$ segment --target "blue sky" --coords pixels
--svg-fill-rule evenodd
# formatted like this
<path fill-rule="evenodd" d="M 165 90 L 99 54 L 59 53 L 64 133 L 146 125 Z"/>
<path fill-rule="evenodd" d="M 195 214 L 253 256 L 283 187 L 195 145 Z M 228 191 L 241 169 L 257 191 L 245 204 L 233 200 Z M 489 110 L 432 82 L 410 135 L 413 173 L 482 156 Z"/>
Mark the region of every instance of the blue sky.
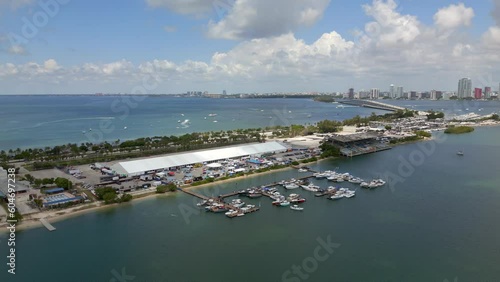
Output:
<path fill-rule="evenodd" d="M 146 78 L 155 80 L 154 86 L 142 91 L 149 93 L 181 93 L 192 89 L 217 93 L 226 88 L 230 93 L 261 92 L 343 91 L 352 86 L 358 89 L 379 88 L 383 90 L 391 83 L 404 86 L 408 90 L 425 90 L 432 89 L 453 90 L 461 76 L 471 77 L 477 86 L 498 86 L 499 77 L 500 29 L 499 0 L 466 1 L 424 0 L 368 0 L 364 1 L 314 0 L 278 0 L 274 1 L 252 0 L 135 0 L 126 2 L 115 0 L 100 1 L 42 0 L 0 0 L 0 94 L 35 93 L 129 93 Z M 27 23 L 35 24 L 44 17 L 48 19 L 46 24 L 39 25 L 32 38 L 24 33 Z M 54 14 L 46 12 L 42 7 L 47 2 L 58 7 Z"/>

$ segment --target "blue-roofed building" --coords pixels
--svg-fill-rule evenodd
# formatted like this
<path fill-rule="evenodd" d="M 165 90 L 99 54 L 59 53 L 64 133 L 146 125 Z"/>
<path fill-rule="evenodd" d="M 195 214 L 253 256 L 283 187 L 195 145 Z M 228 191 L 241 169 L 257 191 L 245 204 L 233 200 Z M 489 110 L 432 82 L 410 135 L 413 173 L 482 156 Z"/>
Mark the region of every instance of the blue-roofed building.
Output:
<path fill-rule="evenodd" d="M 61 188 L 57 187 L 59 188 L 54 188 L 45 190 L 44 193 L 47 194 L 52 195 L 50 194 L 55 194 L 59 193 L 64 192 L 64 188 Z"/>
<path fill-rule="evenodd" d="M 69 193 L 59 193 L 61 194 L 50 195 L 45 197 L 43 202 L 43 206 L 47 208 L 48 207 L 49 208 L 56 207 L 63 204 L 70 203 L 79 202 L 84 200 L 84 198 L 80 196 L 75 196 Z"/>

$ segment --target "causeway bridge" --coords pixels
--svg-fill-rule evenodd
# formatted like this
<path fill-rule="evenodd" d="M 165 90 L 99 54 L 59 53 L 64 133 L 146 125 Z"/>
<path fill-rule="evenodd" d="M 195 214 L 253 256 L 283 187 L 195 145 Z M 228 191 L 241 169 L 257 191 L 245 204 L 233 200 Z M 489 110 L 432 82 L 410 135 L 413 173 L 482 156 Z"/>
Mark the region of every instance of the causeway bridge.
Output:
<path fill-rule="evenodd" d="M 372 108 L 381 110 L 392 111 L 394 112 L 400 110 L 405 110 L 406 108 L 401 107 L 384 103 L 376 101 L 370 100 L 365 100 L 361 99 L 359 100 L 337 100 L 338 103 L 343 104 L 362 107 Z"/>

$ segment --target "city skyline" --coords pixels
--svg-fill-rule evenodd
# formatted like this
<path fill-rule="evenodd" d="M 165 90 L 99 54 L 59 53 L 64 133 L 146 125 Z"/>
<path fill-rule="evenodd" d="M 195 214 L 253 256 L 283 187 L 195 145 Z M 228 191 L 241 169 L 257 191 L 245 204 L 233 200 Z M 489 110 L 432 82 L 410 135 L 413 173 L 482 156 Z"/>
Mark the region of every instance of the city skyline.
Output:
<path fill-rule="evenodd" d="M 228 93 L 275 92 L 333 92 L 344 91 L 355 84 L 358 89 L 377 88 L 387 92 L 389 84 L 419 91 L 429 89 L 456 90 L 456 81 L 462 77 L 470 77 L 477 88 L 489 86 L 495 91 L 499 84 L 500 57 L 496 54 L 500 47 L 500 0 L 481 3 L 474 1 L 407 1 L 379 0 L 353 1 L 339 5 L 328 0 L 289 1 L 281 0 L 272 2 L 229 0 L 206 1 L 152 0 L 136 1 L 124 7 L 116 0 L 103 3 L 94 0 L 83 2 L 56 0 L 24 1 L 2 0 L 0 4 L 0 78 L 2 82 L 1 94 L 69 94 L 92 93 L 169 94 L 183 93 L 187 89 L 201 89 L 214 93 L 226 88 Z M 90 21 L 85 15 L 89 13 L 95 15 Z"/>

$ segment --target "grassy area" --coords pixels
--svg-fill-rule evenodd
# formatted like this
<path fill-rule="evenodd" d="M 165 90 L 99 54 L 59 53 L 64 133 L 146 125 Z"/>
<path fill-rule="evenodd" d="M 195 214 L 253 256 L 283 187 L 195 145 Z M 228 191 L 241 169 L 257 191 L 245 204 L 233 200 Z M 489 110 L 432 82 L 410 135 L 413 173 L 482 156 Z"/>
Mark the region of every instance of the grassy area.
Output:
<path fill-rule="evenodd" d="M 474 131 L 474 128 L 469 126 L 449 126 L 444 132 L 444 133 L 449 134 L 460 134 L 469 133 Z"/>
<path fill-rule="evenodd" d="M 90 199 L 94 201 L 98 199 L 88 190 L 84 190 L 83 192 L 87 195 L 88 199 Z"/>
<path fill-rule="evenodd" d="M 410 136 L 402 138 L 390 140 L 390 144 L 398 144 L 412 142 L 418 141 L 423 139 L 424 137 L 417 135 L 413 136 Z"/>

